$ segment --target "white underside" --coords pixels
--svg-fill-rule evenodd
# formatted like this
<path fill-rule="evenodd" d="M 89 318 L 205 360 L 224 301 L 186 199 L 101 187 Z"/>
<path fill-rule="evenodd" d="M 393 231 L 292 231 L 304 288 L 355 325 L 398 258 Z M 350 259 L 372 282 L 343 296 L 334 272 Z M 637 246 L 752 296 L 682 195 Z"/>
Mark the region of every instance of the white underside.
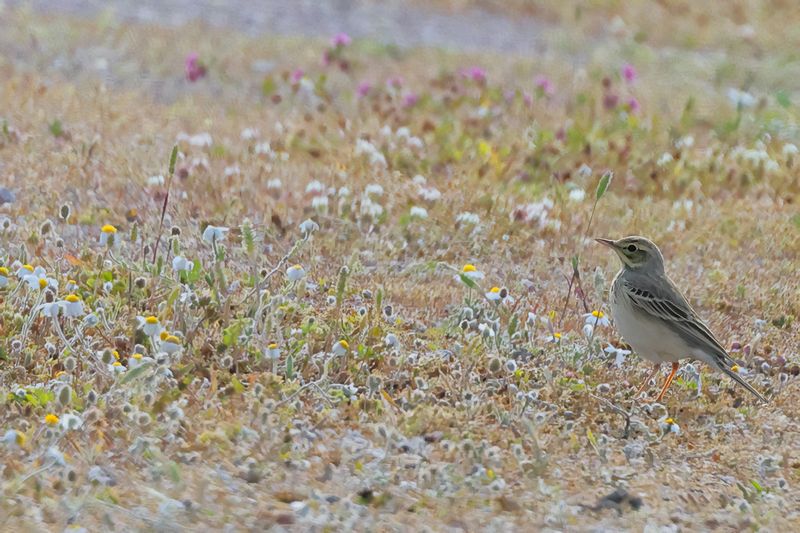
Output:
<path fill-rule="evenodd" d="M 654 363 L 672 363 L 684 358 L 694 358 L 713 365 L 712 358 L 696 348 L 690 346 L 678 335 L 656 318 L 651 318 L 642 311 L 635 308 L 625 297 L 620 297 L 618 302 L 612 296 L 611 309 L 616 327 L 623 338 L 633 349 L 636 354 L 645 359 Z"/>

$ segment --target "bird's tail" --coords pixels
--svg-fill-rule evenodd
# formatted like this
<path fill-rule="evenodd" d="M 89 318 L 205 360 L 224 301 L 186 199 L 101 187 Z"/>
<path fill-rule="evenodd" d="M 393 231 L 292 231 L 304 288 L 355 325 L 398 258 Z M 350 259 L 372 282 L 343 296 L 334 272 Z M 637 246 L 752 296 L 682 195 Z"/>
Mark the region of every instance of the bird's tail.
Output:
<path fill-rule="evenodd" d="M 768 401 L 762 394 L 755 389 L 736 372 L 729 368 L 723 367 L 720 364 L 720 369 L 726 374 L 739 384 L 745 388 L 751 393 L 755 396 L 763 403 L 767 403 Z"/>

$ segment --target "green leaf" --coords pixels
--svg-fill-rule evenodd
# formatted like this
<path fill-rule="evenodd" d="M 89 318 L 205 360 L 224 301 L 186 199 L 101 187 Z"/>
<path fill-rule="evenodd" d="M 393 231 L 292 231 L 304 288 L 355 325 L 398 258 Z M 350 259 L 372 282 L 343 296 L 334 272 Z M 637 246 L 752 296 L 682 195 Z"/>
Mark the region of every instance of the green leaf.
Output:
<path fill-rule="evenodd" d="M 237 376 L 232 376 L 231 381 L 231 385 L 235 393 L 240 394 L 244 392 L 245 388 L 243 384 L 235 377 Z"/>
<path fill-rule="evenodd" d="M 235 345 L 242 328 L 242 323 L 237 321 L 232 324 L 227 328 L 223 329 L 223 338 L 222 343 L 227 347 L 231 347 Z"/>
<path fill-rule="evenodd" d="M 459 275 L 462 282 L 470 288 L 474 289 L 478 289 L 478 286 L 476 282 L 471 278 L 465 274 L 464 273 L 460 273 Z"/>
<path fill-rule="evenodd" d="M 763 487 L 761 486 L 759 482 L 755 480 L 751 480 L 750 482 L 753 487 L 760 493 L 764 493 L 765 491 Z"/>
<path fill-rule="evenodd" d="M 267 76 L 262 83 L 261 91 L 264 96 L 268 97 L 272 95 L 275 91 L 277 87 L 276 83 L 272 76 Z"/>
<path fill-rule="evenodd" d="M 174 145 L 171 153 L 169 165 L 169 174 L 170 176 L 174 174 L 177 157 L 178 151 L 178 146 Z"/>
<path fill-rule="evenodd" d="M 128 371 L 124 374 L 120 380 L 120 384 L 126 384 L 132 381 L 141 376 L 155 364 L 154 362 L 145 362 L 133 369 Z"/>
<path fill-rule="evenodd" d="M 48 126 L 49 130 L 54 137 L 61 137 L 64 133 L 63 127 L 61 122 L 59 119 L 55 119 Z"/>
<path fill-rule="evenodd" d="M 168 474 L 171 480 L 176 484 L 180 483 L 181 479 L 180 472 L 180 468 L 178 464 L 174 461 L 170 461 L 167 468 Z"/>
<path fill-rule="evenodd" d="M 587 438 L 591 444 L 594 448 L 597 448 L 597 442 L 596 438 L 591 430 L 592 429 L 587 428 Z"/>
<path fill-rule="evenodd" d="M 613 172 L 607 171 L 601 176 L 596 192 L 596 200 L 600 200 L 607 190 L 613 177 Z"/>
<path fill-rule="evenodd" d="M 286 359 L 286 379 L 289 380 L 293 379 L 294 368 L 293 367 L 294 360 L 293 355 L 289 354 Z"/>
<path fill-rule="evenodd" d="M 788 94 L 782 90 L 776 93 L 776 99 L 779 105 L 784 108 L 789 108 L 791 105 L 791 101 Z"/>

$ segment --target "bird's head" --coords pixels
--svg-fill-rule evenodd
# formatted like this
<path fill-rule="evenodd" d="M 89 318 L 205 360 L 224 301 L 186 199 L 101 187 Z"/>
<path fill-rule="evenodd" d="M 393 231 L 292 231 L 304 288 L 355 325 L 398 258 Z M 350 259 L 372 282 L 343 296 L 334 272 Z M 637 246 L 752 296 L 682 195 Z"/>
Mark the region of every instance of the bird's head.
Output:
<path fill-rule="evenodd" d="M 629 236 L 616 240 L 601 238 L 594 239 L 598 242 L 614 250 L 617 254 L 626 268 L 639 270 L 639 269 L 655 273 L 664 273 L 663 257 L 658 247 L 651 241 L 645 237 L 637 236 Z"/>

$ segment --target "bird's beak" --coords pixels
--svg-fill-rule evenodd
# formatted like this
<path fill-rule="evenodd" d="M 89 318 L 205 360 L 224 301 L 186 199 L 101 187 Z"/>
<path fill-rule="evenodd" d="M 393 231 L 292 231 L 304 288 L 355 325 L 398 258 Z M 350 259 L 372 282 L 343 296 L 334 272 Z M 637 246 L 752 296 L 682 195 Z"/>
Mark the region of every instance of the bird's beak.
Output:
<path fill-rule="evenodd" d="M 614 240 L 603 238 L 596 238 L 595 240 L 599 243 L 611 248 L 614 248 L 615 242 Z"/>

